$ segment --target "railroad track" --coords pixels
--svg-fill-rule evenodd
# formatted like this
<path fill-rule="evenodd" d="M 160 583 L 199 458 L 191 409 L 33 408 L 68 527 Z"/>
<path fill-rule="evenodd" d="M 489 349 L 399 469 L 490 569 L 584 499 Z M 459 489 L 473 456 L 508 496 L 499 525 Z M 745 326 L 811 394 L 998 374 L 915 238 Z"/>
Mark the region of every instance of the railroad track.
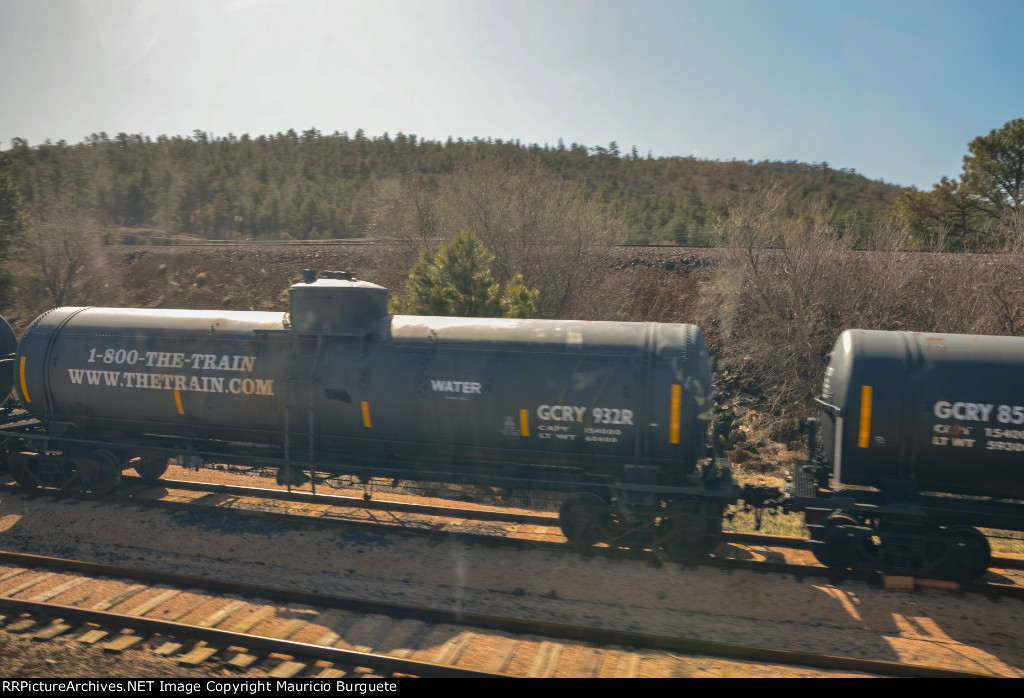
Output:
<path fill-rule="evenodd" d="M 0 552 L 0 622 L 7 633 L 27 633 L 40 642 L 68 636 L 112 653 L 142 646 L 159 655 L 175 656 L 181 664 L 192 665 L 213 662 L 243 671 L 253 668 L 277 678 L 321 678 L 419 676 L 475 677 L 488 676 L 593 677 L 690 676 L 694 662 L 722 661 L 734 671 L 743 669 L 743 662 L 868 675 L 949 677 L 980 676 L 979 672 L 747 646 L 409 606 L 99 564 Z"/>
<path fill-rule="evenodd" d="M 245 248 L 276 247 L 293 247 L 297 248 L 306 247 L 331 246 L 373 246 L 383 244 L 400 244 L 395 241 L 370 238 L 355 238 L 311 241 L 307 240 L 254 240 L 250 239 L 230 240 L 219 240 L 213 239 L 201 241 L 189 241 L 171 237 L 151 236 L 143 236 L 150 242 L 146 247 L 167 248 L 213 248 L 222 247 Z M 109 247 L 125 250 L 137 249 L 139 245 L 125 244 L 116 244 Z"/>
<path fill-rule="evenodd" d="M 313 526 L 355 527 L 373 531 L 389 528 L 402 533 L 427 536 L 434 542 L 451 537 L 469 543 L 525 549 L 543 548 L 552 552 L 618 559 L 637 559 L 658 564 L 678 563 L 791 575 L 796 578 L 818 577 L 836 581 L 855 580 L 882 585 L 885 579 L 880 573 L 833 569 L 819 565 L 808 552 L 810 542 L 797 538 L 750 533 L 723 533 L 724 545 L 711 557 L 671 560 L 659 551 L 596 547 L 582 551 L 565 541 L 558 527 L 558 516 L 476 508 L 451 507 L 253 487 L 166 479 L 155 484 L 127 475 L 117 494 L 101 496 L 40 489 L 24 496 L 45 496 L 158 507 L 165 509 L 306 523 Z M 956 583 L 915 579 L 915 585 L 1024 599 L 1024 585 L 1010 579 L 1009 583 Z M 1024 559 L 996 555 L 990 575 L 1024 567 Z M 0 491 L 19 492 L 15 486 L 0 485 Z M 511 531 L 493 523 L 515 525 Z"/>
<path fill-rule="evenodd" d="M 380 238 L 347 238 L 323 240 L 264 240 L 244 239 L 234 240 L 214 239 L 198 241 L 182 240 L 174 237 L 141 235 L 149 241 L 149 247 L 167 248 L 237 247 L 242 248 L 277 247 L 357 246 L 400 245 L 408 245 L 408 242 L 396 239 Z M 684 250 L 689 249 L 714 249 L 715 245 L 680 245 L 672 243 L 652 244 L 627 243 L 609 245 L 616 248 L 660 248 Z M 126 244 L 109 245 L 119 249 L 137 249 L 138 245 Z M 443 237 L 431 241 L 437 245 L 447 242 Z"/>
<path fill-rule="evenodd" d="M 141 479 L 125 477 L 127 485 L 114 494 L 106 495 L 43 489 L 24 492 L 14 485 L 0 485 L 0 491 L 23 497 L 45 497 L 126 505 L 142 505 L 171 510 L 186 510 L 224 515 L 282 520 L 316 526 L 335 526 L 380 531 L 383 527 L 405 533 L 425 534 L 436 540 L 456 536 L 467 541 L 531 548 L 543 545 L 555 550 L 575 551 L 557 529 L 557 518 L 495 511 L 423 506 L 399 502 L 367 502 L 359 498 L 318 495 L 269 489 L 189 482 L 163 481 L 155 485 L 144 483 Z M 491 526 L 491 531 L 481 532 L 463 526 L 445 527 L 448 519 L 463 522 L 528 524 L 544 530 L 531 531 L 531 537 L 502 535 L 506 531 L 498 526 Z"/>

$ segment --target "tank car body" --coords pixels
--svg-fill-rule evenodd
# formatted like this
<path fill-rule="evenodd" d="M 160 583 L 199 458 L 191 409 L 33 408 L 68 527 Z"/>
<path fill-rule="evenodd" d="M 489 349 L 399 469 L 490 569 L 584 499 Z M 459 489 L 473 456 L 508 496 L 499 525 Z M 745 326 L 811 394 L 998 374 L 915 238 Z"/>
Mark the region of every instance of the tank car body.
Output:
<path fill-rule="evenodd" d="M 797 468 L 793 479 L 797 507 L 805 510 L 820 561 L 835 566 L 879 569 L 895 574 L 926 575 L 959 579 L 978 577 L 989 564 L 989 546 L 984 536 L 973 526 L 1024 531 L 1024 505 L 1024 479 L 1024 338 L 855 330 L 847 330 L 836 341 L 818 402 L 822 409 L 824 453 L 829 467 L 818 464 Z"/>
<path fill-rule="evenodd" d="M 9 454 L 10 468 L 23 484 L 110 489 L 133 457 L 143 457 L 142 470 L 154 476 L 169 453 L 184 453 L 188 459 L 277 465 L 289 483 L 303 471 L 504 486 L 550 488 L 577 492 L 563 510 L 563 525 L 575 540 L 588 544 L 607 539 L 624 506 L 657 528 L 668 511 L 721 510 L 737 489 L 730 475 L 718 473 L 710 496 L 709 476 L 698 469 L 712 412 L 710 358 L 700 329 L 691 325 L 388 315 L 385 288 L 349 278 L 310 279 L 291 287 L 289 313 L 83 308 L 60 308 L 40 316 L 23 334 L 13 359 L 15 391 L 23 406 L 45 426 L 46 447 L 22 444 Z"/>

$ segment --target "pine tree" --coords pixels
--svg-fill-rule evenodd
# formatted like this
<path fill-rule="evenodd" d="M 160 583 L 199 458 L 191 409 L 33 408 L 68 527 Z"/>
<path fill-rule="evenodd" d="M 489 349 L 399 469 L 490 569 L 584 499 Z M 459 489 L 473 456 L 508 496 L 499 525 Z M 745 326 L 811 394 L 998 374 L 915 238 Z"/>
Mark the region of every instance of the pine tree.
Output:
<path fill-rule="evenodd" d="M 964 157 L 963 183 L 969 191 L 976 194 L 998 214 L 1004 214 L 1008 210 L 1020 210 L 1024 205 L 1024 117 L 1008 121 L 1002 128 L 992 130 L 988 135 L 975 138 L 969 145 L 970 154 Z"/>
<path fill-rule="evenodd" d="M 411 272 L 405 295 L 395 297 L 392 302 L 392 313 L 403 314 L 477 317 L 508 317 L 525 318 L 533 313 L 539 291 L 525 287 L 521 275 L 516 274 L 507 285 L 504 294 L 491 276 L 490 267 L 494 257 L 473 233 L 466 229 L 441 248 L 436 257 L 425 250 Z"/>

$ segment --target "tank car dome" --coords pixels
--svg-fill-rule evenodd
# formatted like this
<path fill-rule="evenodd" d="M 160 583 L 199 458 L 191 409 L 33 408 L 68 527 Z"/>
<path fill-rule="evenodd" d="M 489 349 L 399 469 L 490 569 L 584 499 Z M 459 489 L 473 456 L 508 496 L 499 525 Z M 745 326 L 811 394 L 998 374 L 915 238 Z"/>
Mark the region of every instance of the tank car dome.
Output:
<path fill-rule="evenodd" d="M 348 334 L 369 332 L 373 322 L 387 315 L 387 289 L 376 284 L 357 280 L 349 272 L 323 272 L 323 278 L 317 279 L 314 270 L 304 270 L 304 281 L 293 285 L 289 288 L 290 304 L 289 318 L 292 329 L 300 333 Z"/>

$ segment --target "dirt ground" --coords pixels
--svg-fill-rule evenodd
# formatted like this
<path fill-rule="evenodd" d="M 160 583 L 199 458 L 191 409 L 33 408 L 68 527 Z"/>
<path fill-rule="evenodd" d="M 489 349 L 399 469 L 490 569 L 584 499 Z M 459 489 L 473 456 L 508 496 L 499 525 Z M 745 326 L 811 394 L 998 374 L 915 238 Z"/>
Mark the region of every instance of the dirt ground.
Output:
<path fill-rule="evenodd" d="M 430 540 L 388 532 L 263 521 L 256 525 L 240 520 L 131 506 L 99 506 L 38 497 L 5 496 L 0 517 L 0 534 L 4 549 L 333 594 L 480 613 L 683 637 L 703 640 L 951 668 L 1000 676 L 1022 676 L 1020 623 L 1024 602 L 924 587 L 912 593 L 889 592 L 861 582 L 834 583 L 815 578 L 671 564 L 653 566 L 643 561 L 582 557 L 555 553 L 544 548 L 509 550 L 455 538 Z M 126 652 L 117 663 L 75 643 L 31 643 L 26 636 L 0 632 L 0 674 L 7 676 L 221 676 L 224 666 L 210 663 L 192 671 L 142 651 Z M 694 658 L 661 675 L 726 676 L 817 676 L 824 672 Z"/>

